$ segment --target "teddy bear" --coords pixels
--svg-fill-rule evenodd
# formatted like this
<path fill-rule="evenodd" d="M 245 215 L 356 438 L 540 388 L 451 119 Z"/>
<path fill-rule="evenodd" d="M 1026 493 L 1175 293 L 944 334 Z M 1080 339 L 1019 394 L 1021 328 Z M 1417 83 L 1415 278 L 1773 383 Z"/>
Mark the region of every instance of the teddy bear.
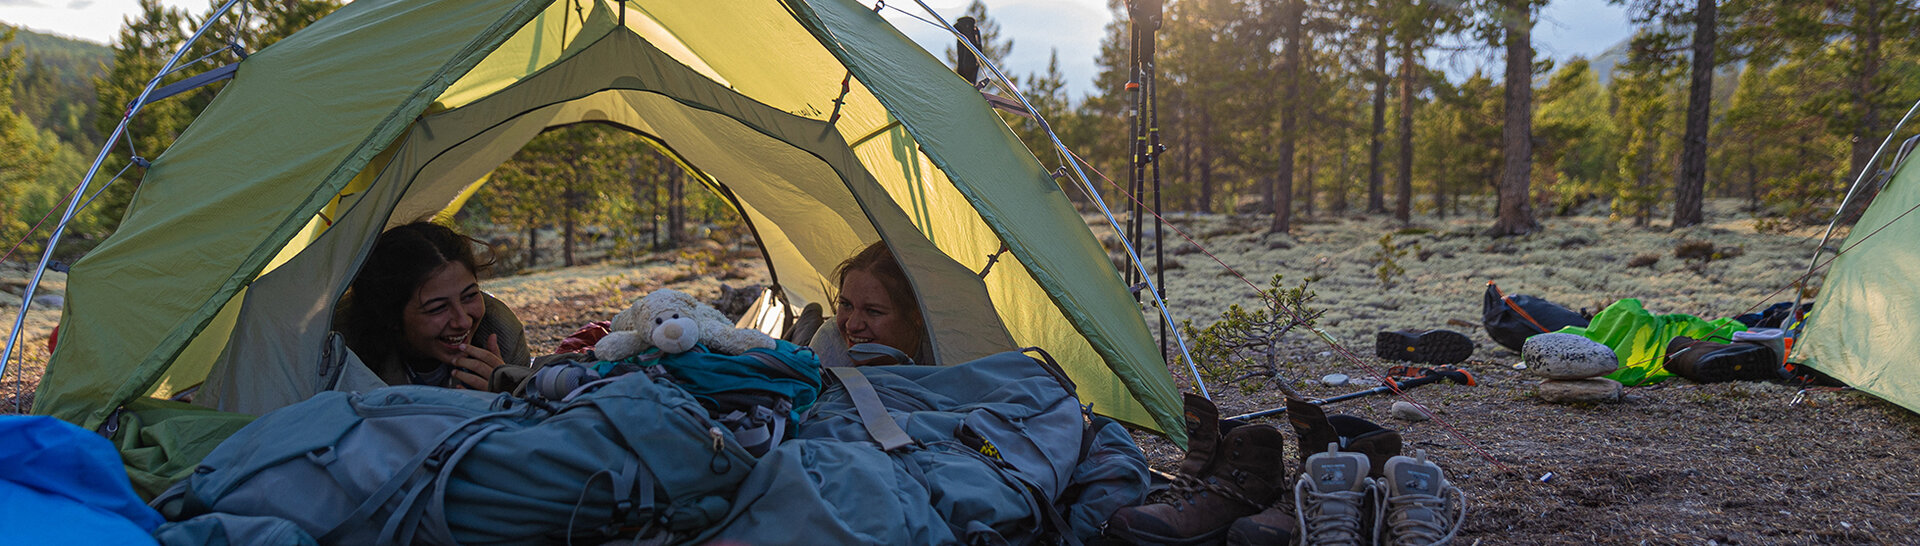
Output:
<path fill-rule="evenodd" d="M 735 327 L 721 312 L 680 291 L 669 289 L 660 289 L 639 298 L 627 309 L 617 314 L 612 321 L 610 333 L 596 344 L 594 350 L 597 357 L 609 361 L 622 360 L 641 354 L 651 347 L 658 347 L 663 352 L 673 354 L 685 352 L 700 344 L 715 352 L 730 355 L 739 355 L 752 348 L 773 349 L 776 345 L 773 338 L 756 330 Z"/>

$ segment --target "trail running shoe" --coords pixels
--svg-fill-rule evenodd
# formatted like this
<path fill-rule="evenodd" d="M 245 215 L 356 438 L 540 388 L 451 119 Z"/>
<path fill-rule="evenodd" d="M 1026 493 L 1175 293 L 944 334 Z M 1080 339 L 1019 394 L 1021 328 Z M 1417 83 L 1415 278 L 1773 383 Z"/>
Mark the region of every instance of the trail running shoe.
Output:
<path fill-rule="evenodd" d="M 1370 490 L 1375 486 L 1374 480 L 1367 478 L 1369 459 L 1361 453 L 1339 451 L 1337 443 L 1329 443 L 1325 452 L 1315 454 L 1307 458 L 1294 489 L 1298 529 L 1302 545 L 1354 545 L 1371 544 L 1362 526 L 1371 520 L 1366 516 Z"/>
<path fill-rule="evenodd" d="M 1430 364 L 1451 364 L 1465 361 L 1474 351 L 1474 343 L 1464 334 L 1450 330 L 1436 329 L 1422 331 L 1408 330 L 1379 332 L 1376 337 L 1376 355 L 1384 359 Z"/>
<path fill-rule="evenodd" d="M 1384 482 L 1377 487 L 1378 510 L 1374 522 L 1375 543 L 1388 546 L 1427 546 L 1449 544 L 1466 518 L 1466 507 L 1464 497 L 1458 488 L 1449 483 L 1438 466 L 1428 461 L 1423 451 L 1416 451 L 1417 457 L 1395 456 L 1386 463 Z"/>

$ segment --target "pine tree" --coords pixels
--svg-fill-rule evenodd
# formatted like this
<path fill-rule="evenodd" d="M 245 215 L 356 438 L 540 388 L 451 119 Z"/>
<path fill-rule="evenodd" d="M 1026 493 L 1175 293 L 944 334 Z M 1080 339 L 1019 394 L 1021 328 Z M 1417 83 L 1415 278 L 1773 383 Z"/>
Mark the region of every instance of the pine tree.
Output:
<path fill-rule="evenodd" d="M 1538 93 L 1539 105 L 1535 112 L 1534 134 L 1540 145 L 1535 156 L 1543 168 L 1534 170 L 1534 187 L 1538 193 L 1550 198 L 1562 215 L 1579 204 L 1604 192 L 1605 181 L 1615 165 L 1610 155 L 1613 151 L 1613 128 L 1605 90 L 1601 88 L 1588 60 L 1576 57 L 1551 75 L 1547 85 Z"/>
<path fill-rule="evenodd" d="M 1527 234 L 1540 228 L 1531 209 L 1530 183 L 1533 160 L 1532 130 L 1533 108 L 1533 50 L 1530 36 L 1540 7 L 1545 5 L 1545 0 L 1498 0 L 1487 6 L 1488 22 L 1480 31 L 1490 44 L 1503 46 L 1505 53 L 1502 153 L 1503 160 L 1498 188 L 1498 218 L 1488 233 L 1499 236 Z"/>

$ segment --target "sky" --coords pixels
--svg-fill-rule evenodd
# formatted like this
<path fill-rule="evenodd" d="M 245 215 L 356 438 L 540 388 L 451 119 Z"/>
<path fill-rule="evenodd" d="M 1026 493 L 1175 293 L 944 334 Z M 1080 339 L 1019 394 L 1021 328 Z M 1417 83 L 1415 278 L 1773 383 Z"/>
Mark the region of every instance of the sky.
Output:
<path fill-rule="evenodd" d="M 1070 95 L 1076 99 L 1089 93 L 1097 70 L 1094 63 L 1106 25 L 1114 19 L 1103 0 L 986 0 L 988 16 L 1000 24 L 1002 36 L 1012 38 L 1014 46 L 1004 69 L 1011 78 L 1044 71 L 1050 54 L 1057 50 Z M 1547 5 L 1534 35 L 1537 56 L 1563 60 L 1576 55 L 1592 57 L 1630 36 L 1631 29 L 1623 8 L 1609 5 L 1606 0 L 1554 0 Z M 30 28 L 104 43 L 111 40 L 126 17 L 138 12 L 137 0 L 0 0 L 0 21 Z M 883 15 L 907 35 L 940 58 L 953 42 L 950 33 L 908 15 L 930 19 L 920 5 L 922 1 L 949 22 L 961 15 L 971 0 L 888 0 Z M 1492 52 L 1443 61 L 1451 72 L 1471 71 L 1474 64 L 1490 62 Z M 167 4 L 201 13 L 210 8 L 208 0 L 162 0 Z"/>

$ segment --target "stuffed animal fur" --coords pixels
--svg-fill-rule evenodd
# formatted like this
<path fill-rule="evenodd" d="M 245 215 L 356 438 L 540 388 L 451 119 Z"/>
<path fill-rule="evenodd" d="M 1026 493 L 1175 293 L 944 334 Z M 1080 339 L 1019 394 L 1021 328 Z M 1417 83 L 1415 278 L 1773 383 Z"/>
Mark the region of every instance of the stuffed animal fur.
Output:
<path fill-rule="evenodd" d="M 667 353 L 681 353 L 690 350 L 696 343 L 705 345 L 709 350 L 727 355 L 739 355 L 752 348 L 774 348 L 774 338 L 756 330 L 734 327 L 724 314 L 684 293 L 670 289 L 660 289 L 639 298 L 629 308 L 614 316 L 610 333 L 595 345 L 595 356 L 608 361 L 627 359 L 655 346 Z"/>

